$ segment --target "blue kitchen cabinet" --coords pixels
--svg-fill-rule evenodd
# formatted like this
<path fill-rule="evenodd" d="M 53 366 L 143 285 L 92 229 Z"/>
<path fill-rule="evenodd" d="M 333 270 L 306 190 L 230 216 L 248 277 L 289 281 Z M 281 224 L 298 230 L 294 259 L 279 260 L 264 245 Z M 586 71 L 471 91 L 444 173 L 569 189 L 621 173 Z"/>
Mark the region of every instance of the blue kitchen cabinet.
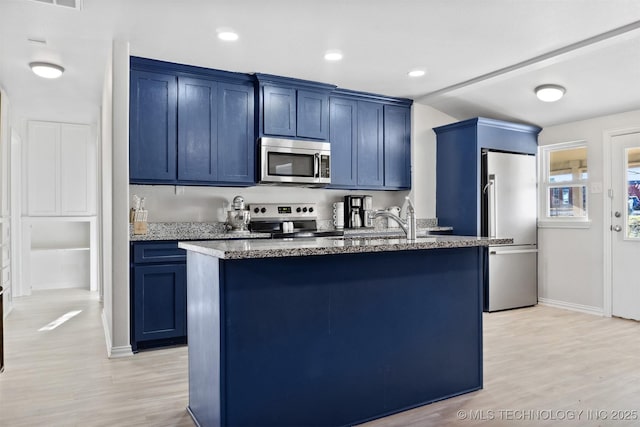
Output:
<path fill-rule="evenodd" d="M 149 348 L 186 343 L 187 336 L 186 323 L 186 295 L 187 291 L 186 276 L 186 255 L 184 250 L 178 248 L 176 241 L 155 241 L 151 242 L 131 242 L 131 262 L 131 344 L 134 351 Z"/>
<path fill-rule="evenodd" d="M 322 140 L 327 140 L 329 133 L 329 97 L 328 93 L 324 93 L 304 90 L 297 90 L 297 128 L 296 135 L 299 137 Z"/>
<path fill-rule="evenodd" d="M 401 188 L 411 188 L 411 147 L 410 143 L 411 135 L 411 112 L 410 108 L 390 105 L 384 105 L 384 183 L 385 187 Z"/>
<path fill-rule="evenodd" d="M 130 141 L 129 145 L 130 169 L 130 181 L 138 183 L 172 183 L 176 182 L 177 130 L 177 77 L 171 73 L 138 70 L 132 69 L 130 76 Z"/>
<path fill-rule="evenodd" d="M 184 77 L 180 77 L 178 83 L 178 181 L 216 181 L 218 169 L 218 135 L 217 131 L 218 119 L 218 85 L 216 81 Z"/>
<path fill-rule="evenodd" d="M 359 101 L 358 105 L 357 124 L 358 128 L 357 147 L 357 163 L 358 173 L 357 184 L 360 188 L 383 187 L 384 183 L 384 138 L 383 105 L 378 103 L 365 101 Z"/>
<path fill-rule="evenodd" d="M 130 150 L 130 183 L 146 184 L 223 185 L 251 185 L 255 184 L 254 91 L 253 79 L 247 75 L 146 59 L 133 57 L 131 61 Z"/>
<path fill-rule="evenodd" d="M 217 181 L 232 184 L 253 184 L 255 176 L 255 150 L 254 127 L 254 90 L 252 85 L 228 83 L 219 83 L 218 88 L 218 98 L 219 102 L 218 111 L 218 172 Z"/>
<path fill-rule="evenodd" d="M 331 178 L 333 187 L 337 187 L 342 186 L 355 188 L 357 184 L 357 101 L 338 97 L 331 97 L 330 102 L 330 120 L 331 163 Z"/>
<path fill-rule="evenodd" d="M 258 136 L 275 136 L 326 141 L 329 137 L 329 95 L 335 86 L 321 83 L 257 73 L 256 75 L 259 100 L 257 109 L 259 117 L 257 128 Z"/>
<path fill-rule="evenodd" d="M 337 89 L 330 99 L 330 138 L 332 153 L 332 188 L 363 190 L 398 190 L 411 188 L 411 101 L 406 99 L 392 98 L 341 89 Z"/>
<path fill-rule="evenodd" d="M 439 221 L 453 227 L 458 235 L 481 235 L 481 230 L 481 158 L 483 149 L 536 155 L 537 151 L 537 136 L 541 129 L 534 126 L 484 118 L 476 118 L 434 128 L 437 137 L 436 190 L 436 215 Z"/>
<path fill-rule="evenodd" d="M 262 88 L 264 103 L 264 133 L 277 136 L 296 136 L 296 89 L 267 85 Z"/>

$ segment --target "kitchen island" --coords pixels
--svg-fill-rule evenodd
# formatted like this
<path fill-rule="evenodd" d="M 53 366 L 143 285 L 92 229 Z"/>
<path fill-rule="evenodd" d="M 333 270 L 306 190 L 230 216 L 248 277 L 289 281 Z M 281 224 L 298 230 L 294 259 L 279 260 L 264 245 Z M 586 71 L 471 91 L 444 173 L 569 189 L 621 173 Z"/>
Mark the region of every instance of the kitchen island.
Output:
<path fill-rule="evenodd" d="M 178 245 L 187 251 L 189 364 L 189 412 L 200 426 L 343 426 L 355 424 L 482 388 L 482 313 L 483 247 L 493 244 L 508 243 L 512 240 L 438 235 L 410 242 L 405 239 L 364 239 L 334 238 L 182 242 Z"/>

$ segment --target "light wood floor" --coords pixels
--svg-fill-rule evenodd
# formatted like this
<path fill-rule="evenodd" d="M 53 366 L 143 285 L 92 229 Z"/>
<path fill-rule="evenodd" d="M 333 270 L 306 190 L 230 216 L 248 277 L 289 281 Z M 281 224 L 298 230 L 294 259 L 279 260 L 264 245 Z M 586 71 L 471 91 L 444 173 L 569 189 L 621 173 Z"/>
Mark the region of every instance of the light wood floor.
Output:
<path fill-rule="evenodd" d="M 610 319 L 545 307 L 538 307 L 490 314 L 484 317 L 484 389 L 479 391 L 418 408 L 368 423 L 365 427 L 400 426 L 490 425 L 494 426 L 585 425 L 640 425 L 640 323 L 621 319 Z M 6 371 L 0 375 L 0 427 L 41 426 L 193 426 L 185 410 L 188 398 L 187 369 L 187 347 L 142 352 L 131 358 L 108 360 L 106 354 L 99 304 L 86 290 L 40 291 L 31 297 L 18 299 L 5 324 Z M 38 332 L 39 328 L 71 310 L 83 311 L 53 331 Z M 620 415 L 636 419 L 628 421 L 612 420 Z"/>

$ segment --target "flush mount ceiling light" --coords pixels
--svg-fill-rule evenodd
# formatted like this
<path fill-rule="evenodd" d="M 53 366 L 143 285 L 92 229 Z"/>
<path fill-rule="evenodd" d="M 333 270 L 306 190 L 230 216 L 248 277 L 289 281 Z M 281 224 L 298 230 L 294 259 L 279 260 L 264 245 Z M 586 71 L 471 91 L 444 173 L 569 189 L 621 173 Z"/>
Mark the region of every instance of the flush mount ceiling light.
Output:
<path fill-rule="evenodd" d="M 33 72 L 37 75 L 44 78 L 53 79 L 58 78 L 64 73 L 64 68 L 58 65 L 50 63 L 42 62 L 33 62 L 29 64 L 29 65 Z"/>
<path fill-rule="evenodd" d="M 330 61 L 338 61 L 342 59 L 343 55 L 340 51 L 336 50 L 330 50 L 325 53 L 324 58 L 325 60 Z"/>
<path fill-rule="evenodd" d="M 421 77 L 425 75 L 426 74 L 425 70 L 421 69 L 416 69 L 408 72 L 408 76 L 413 77 Z"/>
<path fill-rule="evenodd" d="M 232 30 L 228 29 L 220 29 L 216 32 L 218 33 L 218 37 L 220 40 L 227 41 L 234 41 L 238 40 L 239 36 L 237 33 Z"/>
<path fill-rule="evenodd" d="M 560 85 L 548 84 L 544 84 L 546 85 L 541 85 L 535 88 L 536 95 L 541 101 L 546 102 L 553 102 L 557 101 L 562 98 L 566 91 L 566 89 Z"/>

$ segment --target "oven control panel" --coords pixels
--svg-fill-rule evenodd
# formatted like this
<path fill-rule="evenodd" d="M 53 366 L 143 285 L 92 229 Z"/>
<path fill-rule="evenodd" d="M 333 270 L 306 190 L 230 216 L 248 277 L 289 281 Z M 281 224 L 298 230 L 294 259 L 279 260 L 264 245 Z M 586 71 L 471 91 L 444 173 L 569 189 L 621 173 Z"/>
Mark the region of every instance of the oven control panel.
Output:
<path fill-rule="evenodd" d="M 317 215 L 315 203 L 302 203 L 298 204 L 284 203 L 264 203 L 262 204 L 250 204 L 248 208 L 252 220 L 257 219 L 315 219 Z"/>

